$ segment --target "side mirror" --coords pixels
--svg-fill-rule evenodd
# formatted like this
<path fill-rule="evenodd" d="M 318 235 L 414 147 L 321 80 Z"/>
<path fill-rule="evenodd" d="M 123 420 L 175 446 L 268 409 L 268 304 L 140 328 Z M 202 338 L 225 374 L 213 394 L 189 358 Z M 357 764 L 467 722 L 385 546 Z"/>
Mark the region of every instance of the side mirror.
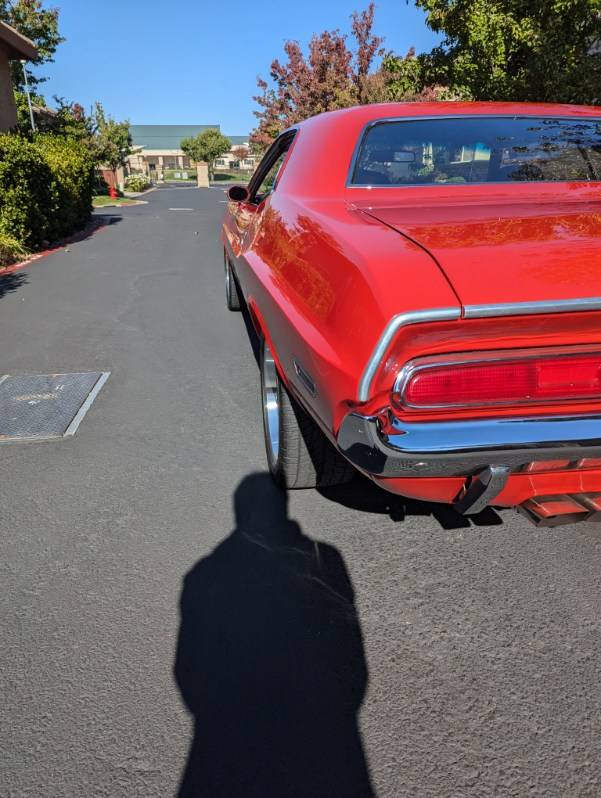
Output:
<path fill-rule="evenodd" d="M 228 190 L 228 196 L 231 201 L 238 202 L 244 202 L 248 200 L 249 196 L 248 190 L 246 186 L 238 185 L 232 185 Z"/>

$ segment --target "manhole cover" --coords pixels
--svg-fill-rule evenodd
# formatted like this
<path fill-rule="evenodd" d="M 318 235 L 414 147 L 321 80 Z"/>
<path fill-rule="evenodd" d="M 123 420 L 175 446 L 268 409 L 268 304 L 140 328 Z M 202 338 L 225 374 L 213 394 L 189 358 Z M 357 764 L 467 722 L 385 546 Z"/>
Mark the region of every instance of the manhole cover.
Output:
<path fill-rule="evenodd" d="M 61 438 L 74 435 L 79 425 L 102 387 L 108 378 L 110 372 L 14 376 L 6 375 L 0 379 L 0 443 Z"/>

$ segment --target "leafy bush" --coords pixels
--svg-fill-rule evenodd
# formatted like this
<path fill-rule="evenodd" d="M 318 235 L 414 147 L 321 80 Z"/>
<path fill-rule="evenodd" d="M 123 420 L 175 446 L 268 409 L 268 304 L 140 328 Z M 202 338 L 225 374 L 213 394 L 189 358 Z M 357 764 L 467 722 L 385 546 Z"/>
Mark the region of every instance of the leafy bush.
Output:
<path fill-rule="evenodd" d="M 92 197 L 94 186 L 94 162 L 86 147 L 80 142 L 60 136 L 45 134 L 37 135 L 32 142 L 16 134 L 0 134 L 0 233 L 19 242 L 28 249 L 35 249 L 82 228 L 90 218 Z"/>
<path fill-rule="evenodd" d="M 145 191 L 146 189 L 150 188 L 151 184 L 147 177 L 142 174 L 132 174 L 125 178 L 124 184 L 126 191 L 137 192 Z"/>
<path fill-rule="evenodd" d="M 50 220 L 56 204 L 56 195 L 52 170 L 40 151 L 35 145 L 18 135 L 0 134 L 0 233 L 17 240 L 29 248 L 38 248 L 49 239 L 51 226 Z"/>
<path fill-rule="evenodd" d="M 73 232 L 82 229 L 90 219 L 95 181 L 95 163 L 86 146 L 81 142 L 49 134 L 36 136 L 34 143 L 52 170 L 56 203 L 56 208 L 50 221 L 50 238 L 55 239 L 67 236 Z"/>
<path fill-rule="evenodd" d="M 29 251 L 18 241 L 13 237 L 0 233 L 0 267 L 4 267 L 24 259 L 29 255 Z"/>

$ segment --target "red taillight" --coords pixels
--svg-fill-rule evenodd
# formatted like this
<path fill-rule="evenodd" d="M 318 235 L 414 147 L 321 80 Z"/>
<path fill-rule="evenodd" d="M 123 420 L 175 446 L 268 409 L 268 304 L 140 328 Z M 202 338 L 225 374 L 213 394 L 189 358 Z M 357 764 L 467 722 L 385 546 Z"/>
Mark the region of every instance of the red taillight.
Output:
<path fill-rule="evenodd" d="M 507 405 L 527 403 L 543 403 L 551 401 L 601 398 L 601 353 L 587 355 L 530 357 L 518 360 L 501 360 L 444 364 L 415 364 L 407 379 L 394 396 L 396 401 L 414 408 L 459 407 L 486 405 Z"/>

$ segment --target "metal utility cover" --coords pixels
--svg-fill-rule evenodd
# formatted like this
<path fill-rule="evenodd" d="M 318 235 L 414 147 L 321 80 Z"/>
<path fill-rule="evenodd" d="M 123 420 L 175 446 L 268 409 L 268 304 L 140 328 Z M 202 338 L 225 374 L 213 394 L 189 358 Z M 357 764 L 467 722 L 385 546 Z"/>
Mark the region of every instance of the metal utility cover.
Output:
<path fill-rule="evenodd" d="M 109 372 L 94 372 L 88 373 L 13 376 L 6 375 L 0 379 L 0 443 L 50 440 L 74 435 L 81 421 L 109 376 Z"/>

